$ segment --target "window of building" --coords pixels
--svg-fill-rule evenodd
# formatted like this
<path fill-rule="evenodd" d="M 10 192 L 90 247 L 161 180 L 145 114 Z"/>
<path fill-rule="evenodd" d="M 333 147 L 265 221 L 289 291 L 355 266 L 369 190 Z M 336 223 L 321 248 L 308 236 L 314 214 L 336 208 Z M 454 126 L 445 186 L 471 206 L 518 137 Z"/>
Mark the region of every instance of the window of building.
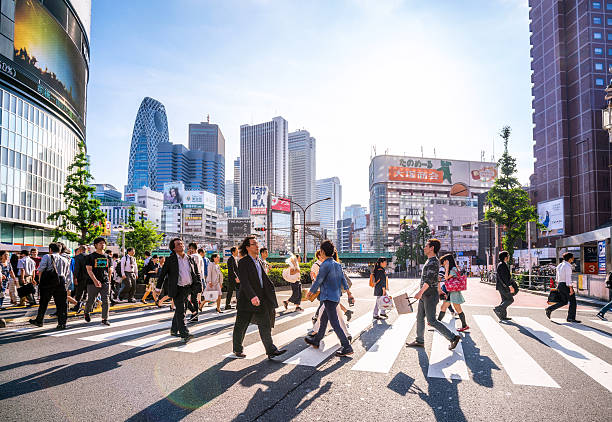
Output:
<path fill-rule="evenodd" d="M 601 2 L 597 2 L 599 1 L 595 2 L 592 2 L 592 8 L 595 9 L 601 9 Z"/>
<path fill-rule="evenodd" d="M 612 56 L 612 48 L 608 48 L 608 56 Z"/>
<path fill-rule="evenodd" d="M 595 84 L 598 86 L 602 86 L 604 85 L 604 81 L 603 78 L 596 78 L 595 80 Z"/>
<path fill-rule="evenodd" d="M 593 17 L 593 24 L 597 24 L 598 25 L 602 23 L 601 18 L 602 17 Z"/>
<path fill-rule="evenodd" d="M 612 18 L 607 18 L 607 25 L 608 25 L 612 26 Z"/>
<path fill-rule="evenodd" d="M 594 54 L 598 55 L 602 55 L 603 53 L 603 49 L 598 47 L 594 48 Z"/>
<path fill-rule="evenodd" d="M 602 38 L 602 33 L 598 32 L 594 32 L 593 34 L 593 38 L 596 40 L 601 40 Z"/>
<path fill-rule="evenodd" d="M 612 3 L 607 3 L 606 5 L 606 9 L 608 10 L 612 10 Z"/>
<path fill-rule="evenodd" d="M 598 71 L 603 71 L 603 63 L 595 63 L 595 70 Z"/>

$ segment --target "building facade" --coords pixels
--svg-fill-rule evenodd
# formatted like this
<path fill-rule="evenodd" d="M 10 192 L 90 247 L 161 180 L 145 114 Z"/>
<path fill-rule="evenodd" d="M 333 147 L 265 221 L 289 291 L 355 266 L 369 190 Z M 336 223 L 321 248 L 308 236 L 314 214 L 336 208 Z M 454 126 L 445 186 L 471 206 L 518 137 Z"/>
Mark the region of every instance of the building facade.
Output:
<path fill-rule="evenodd" d="M 240 209 L 240 195 L 241 191 L 240 176 L 240 157 L 238 157 L 233 161 L 234 181 L 233 179 L 234 185 L 234 202 L 233 206 L 237 209 Z"/>
<path fill-rule="evenodd" d="M 205 173 L 203 176 L 205 180 L 209 180 L 212 176 L 211 183 L 207 183 L 211 192 L 214 192 L 220 202 L 219 212 L 221 212 L 225 206 L 225 139 L 218 125 L 207 122 L 202 122 L 198 124 L 189 124 L 189 150 L 194 151 L 200 151 L 211 154 L 209 158 L 215 164 L 210 164 L 206 167 L 207 161 L 204 162 Z"/>
<path fill-rule="evenodd" d="M 154 223 L 157 228 L 161 228 L 162 209 L 164 204 L 163 195 L 161 192 L 154 191 L 147 187 L 143 187 L 134 192 L 126 194 L 125 200 L 131 202 L 138 204 L 146 209 L 148 220 Z"/>
<path fill-rule="evenodd" d="M 139 108 L 135 121 L 131 143 L 128 167 L 128 181 L 125 191 L 127 193 L 133 192 L 142 187 L 147 186 L 154 190 L 158 190 L 157 172 L 158 156 L 158 145 L 169 142 L 167 118 L 165 108 L 160 102 L 147 96 L 143 100 Z"/>
<path fill-rule="evenodd" d="M 267 186 L 270 192 L 283 196 L 287 195 L 288 191 L 288 123 L 283 117 L 275 117 L 271 121 L 254 125 L 241 125 L 240 130 L 240 209 L 245 210 L 250 209 L 251 186 Z"/>
<path fill-rule="evenodd" d="M 315 201 L 316 193 L 316 139 L 310 136 L 309 132 L 305 130 L 299 130 L 288 134 L 289 168 L 289 189 L 288 193 L 293 201 L 305 207 Z M 314 211 L 312 207 L 307 211 L 306 221 L 312 221 Z M 302 222 L 303 215 L 300 212 L 300 222 Z"/>
<path fill-rule="evenodd" d="M 382 155 L 372 158 L 370 165 L 370 222 L 373 246 L 376 251 L 391 250 L 397 247 L 402 220 L 409 226 L 415 227 L 419 225 L 423 214 L 433 234 L 441 240 L 443 251 L 452 251 L 468 256 L 476 256 L 478 249 L 478 194 L 489 190 L 497 176 L 497 163 Z"/>
<path fill-rule="evenodd" d="M 232 180 L 226 180 L 225 183 L 225 198 L 224 205 L 226 208 L 229 207 L 234 207 L 234 181 Z"/>
<path fill-rule="evenodd" d="M 336 247 L 339 252 L 352 252 L 352 235 L 354 230 L 352 218 L 345 218 L 337 221 L 336 230 Z"/>
<path fill-rule="evenodd" d="M 540 222 L 548 226 L 539 244 L 550 243 L 561 236 L 573 235 L 593 230 L 609 222 L 611 218 L 611 197 L 612 175 L 610 146 L 606 132 L 602 130 L 600 110 L 605 107 L 604 90 L 609 80 L 608 71 L 612 65 L 612 3 L 605 1 L 586 1 L 530 0 L 531 57 L 535 162 L 530 191 L 533 202 L 537 205 Z"/>
<path fill-rule="evenodd" d="M 65 207 L 61 193 L 69 173 L 68 168 L 85 140 L 86 104 L 89 67 L 89 25 L 91 13 L 91 2 L 86 0 L 77 2 L 61 1 L 46 3 L 21 0 L 1 0 L 0 5 L 1 20 L 0 31 L 0 100 L 0 241 L 3 249 L 16 250 L 28 246 L 46 247 L 54 238 L 51 232 L 56 223 L 47 219 L 49 215 Z M 64 48 L 59 53 L 51 44 L 42 42 L 51 33 Z M 74 77 L 65 79 L 66 72 L 58 66 L 60 62 L 70 64 L 69 74 Z"/>
<path fill-rule="evenodd" d="M 91 186 L 95 187 L 96 191 L 93 193 L 93 197 L 103 202 L 114 201 L 122 201 L 122 196 L 121 192 L 116 189 L 113 185 L 107 184 L 92 184 Z"/>
<path fill-rule="evenodd" d="M 334 239 L 336 230 L 337 222 L 341 217 L 342 188 L 338 177 L 322 179 L 316 181 L 317 200 L 323 200 L 323 201 L 316 204 L 315 218 L 320 224 L 320 230 L 330 239 Z M 330 200 L 323 199 L 330 198 Z"/>

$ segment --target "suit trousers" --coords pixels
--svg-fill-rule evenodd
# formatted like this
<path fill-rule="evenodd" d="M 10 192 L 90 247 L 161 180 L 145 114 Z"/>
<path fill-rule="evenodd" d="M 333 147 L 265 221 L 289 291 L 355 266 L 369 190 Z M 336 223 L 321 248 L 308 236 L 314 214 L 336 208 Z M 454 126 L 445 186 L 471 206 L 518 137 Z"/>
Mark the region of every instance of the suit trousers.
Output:
<path fill-rule="evenodd" d="M 451 341 L 455 336 L 444 324 L 437 320 L 436 315 L 436 308 L 439 301 L 439 297 L 438 294 L 424 294 L 418 304 L 417 316 L 416 317 L 417 324 L 416 341 L 420 343 L 424 343 L 425 321 L 425 317 L 429 324 L 447 339 Z"/>
<path fill-rule="evenodd" d="M 86 315 L 92 312 L 95 299 L 100 293 L 102 304 L 102 320 L 107 320 L 109 315 L 110 295 L 110 282 L 103 282 L 99 288 L 93 284 L 88 284 L 87 289 L 87 301 L 85 311 Z"/>
<path fill-rule="evenodd" d="M 51 287 L 43 286 L 39 287 L 40 297 L 38 312 L 36 319 L 36 322 L 43 323 L 48 304 L 51 298 L 53 298 L 56 308 L 58 321 L 58 325 L 62 325 L 66 324 L 67 318 L 67 293 L 64 284 L 59 284 Z"/>
<path fill-rule="evenodd" d="M 575 319 L 576 315 L 576 308 L 577 306 L 575 294 L 570 295 L 570 290 L 566 283 L 559 283 L 557 287 L 561 297 L 562 301 L 552 305 L 546 309 L 551 312 L 564 306 L 569 303 L 569 308 L 567 318 L 569 320 Z"/>
<path fill-rule="evenodd" d="M 192 283 L 190 287 L 191 287 L 190 294 L 188 298 L 186 298 L 186 305 L 190 312 L 197 314 L 199 309 L 198 298 L 198 293 L 201 293 L 202 289 L 201 287 L 201 283 Z"/>
<path fill-rule="evenodd" d="M 125 274 L 126 278 L 124 279 L 121 287 L 118 294 L 118 298 L 121 299 L 122 294 L 126 293 L 124 294 L 128 297 L 125 298 L 132 301 L 134 298 L 136 287 L 136 275 L 132 272 L 130 273 L 126 272 Z"/>
<path fill-rule="evenodd" d="M 236 353 L 243 353 L 243 343 L 246 332 L 251 321 L 254 321 L 258 326 L 260 337 L 266 351 L 266 354 L 270 355 L 278 349 L 273 343 L 271 333 L 272 327 L 271 314 L 274 310 L 270 311 L 271 305 L 263 304 L 259 305 L 267 307 L 264 312 L 257 312 L 241 310 L 238 310 L 233 331 L 233 351 Z"/>
<path fill-rule="evenodd" d="M 507 309 L 514 301 L 514 299 L 512 295 L 509 291 L 505 291 L 499 290 L 502 302 L 495 308 L 499 313 L 500 317 L 505 318 L 507 317 Z"/>
<path fill-rule="evenodd" d="M 234 291 L 238 292 L 240 285 L 234 281 L 228 281 L 227 287 L 226 298 L 226 307 L 229 307 L 231 304 L 231 300 Z"/>
<path fill-rule="evenodd" d="M 86 300 L 87 288 L 88 283 L 86 278 L 83 278 L 82 280 L 77 282 L 74 298 L 79 302 Z"/>
<path fill-rule="evenodd" d="M 175 306 L 175 311 L 171 327 L 171 333 L 177 333 L 184 337 L 189 334 L 189 333 L 185 324 L 185 314 L 186 310 L 185 306 L 187 298 L 192 292 L 192 285 L 188 285 L 186 286 L 177 286 L 177 294 L 173 298 Z"/>

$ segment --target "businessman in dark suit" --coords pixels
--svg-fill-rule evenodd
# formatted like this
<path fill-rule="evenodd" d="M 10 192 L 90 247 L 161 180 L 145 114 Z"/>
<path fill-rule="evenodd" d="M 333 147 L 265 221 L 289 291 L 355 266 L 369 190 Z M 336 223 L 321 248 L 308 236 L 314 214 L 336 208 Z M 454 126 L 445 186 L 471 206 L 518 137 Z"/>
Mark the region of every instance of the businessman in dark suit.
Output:
<path fill-rule="evenodd" d="M 243 352 L 243 342 L 248 326 L 252 321 L 258 325 L 259 333 L 269 359 L 283 354 L 287 350 L 279 350 L 273 343 L 271 331 L 274 326 L 275 312 L 278 305 L 273 284 L 265 273 L 263 265 L 259 257 L 259 246 L 255 236 L 247 236 L 240 246 L 240 251 L 243 256 L 238 265 L 238 275 L 241 282 L 241 286 L 238 292 L 237 303 L 237 314 L 233 332 L 233 350 L 236 357 L 241 358 L 247 357 Z"/>
<path fill-rule="evenodd" d="M 197 294 L 201 287 L 200 275 L 195 260 L 185 253 L 185 249 L 183 241 L 179 238 L 171 239 L 169 247 L 172 253 L 166 260 L 164 265 L 161 270 L 156 287 L 158 292 L 160 291 L 165 279 L 167 279 L 168 296 L 174 300 L 175 312 L 171 328 L 171 336 L 182 337 L 185 342 L 190 340 L 194 336 L 189 333 L 185 324 L 185 305 L 188 297 L 197 311 Z"/>
<path fill-rule="evenodd" d="M 225 310 L 232 309 L 231 304 L 231 299 L 234 291 L 236 291 L 237 297 L 240 285 L 240 280 L 238 276 L 238 267 L 237 258 L 238 252 L 236 247 L 231 247 L 231 255 L 227 261 L 228 277 L 228 282 L 227 289 Z"/>
<path fill-rule="evenodd" d="M 507 321 L 512 319 L 507 317 L 507 309 L 514 301 L 513 296 L 516 291 L 516 286 L 512 281 L 509 264 L 510 255 L 506 250 L 499 253 L 499 260 L 500 262 L 497 267 L 496 276 L 496 288 L 500 294 L 502 302 L 498 306 L 493 309 L 495 313 L 501 321 Z"/>

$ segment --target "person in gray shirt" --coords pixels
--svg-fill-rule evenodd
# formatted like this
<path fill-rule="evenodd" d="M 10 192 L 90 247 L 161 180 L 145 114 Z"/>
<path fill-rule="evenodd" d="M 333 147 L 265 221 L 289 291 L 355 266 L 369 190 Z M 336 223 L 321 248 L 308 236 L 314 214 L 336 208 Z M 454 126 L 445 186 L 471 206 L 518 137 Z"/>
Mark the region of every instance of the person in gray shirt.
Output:
<path fill-rule="evenodd" d="M 453 350 L 461 339 L 461 337 L 452 333 L 445 325 L 436 319 L 436 308 L 439 301 L 439 295 L 442 293 L 439 285 L 438 276 L 440 265 L 437 255 L 441 246 L 439 239 L 429 239 L 425 245 L 424 252 L 428 259 L 423 267 L 422 276 L 420 283 L 421 289 L 416 293 L 415 298 L 419 300 L 418 309 L 416 318 L 417 324 L 417 331 L 415 341 L 407 343 L 408 347 L 424 347 L 425 317 L 430 325 L 446 338 L 450 341 L 449 350 Z"/>

